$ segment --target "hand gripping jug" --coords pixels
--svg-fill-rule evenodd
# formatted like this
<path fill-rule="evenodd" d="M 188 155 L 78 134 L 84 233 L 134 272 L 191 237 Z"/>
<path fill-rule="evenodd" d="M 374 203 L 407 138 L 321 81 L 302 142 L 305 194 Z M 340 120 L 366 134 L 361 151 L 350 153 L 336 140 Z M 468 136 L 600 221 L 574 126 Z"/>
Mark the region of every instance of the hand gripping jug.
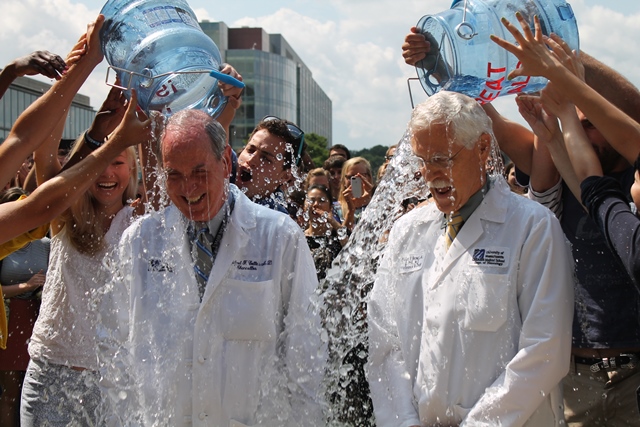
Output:
<path fill-rule="evenodd" d="M 135 88 L 138 93 L 138 102 L 143 111 L 156 110 L 168 115 L 187 108 L 201 109 L 213 116 L 217 116 L 227 102 L 218 87 L 218 79 L 239 87 L 244 87 L 242 82 L 219 72 L 222 61 L 218 47 L 200 28 L 194 13 L 185 0 L 108 0 L 100 12 L 106 17 L 100 34 L 102 50 L 110 66 L 120 79 L 120 86 L 124 89 Z"/>
<path fill-rule="evenodd" d="M 425 15 L 416 26 L 439 52 L 431 54 L 415 65 L 422 86 L 429 96 L 441 90 L 460 92 L 474 98 L 481 103 L 488 103 L 499 96 L 524 92 L 533 92 L 541 90 L 547 83 L 546 79 L 541 77 L 521 77 L 508 81 L 507 76 L 511 71 L 519 67 L 517 58 L 490 40 L 490 35 L 494 34 L 506 40 L 514 42 L 514 38 L 501 23 L 500 18 L 505 17 L 519 28 L 515 13 L 520 12 L 533 29 L 533 17 L 538 15 L 543 33 L 548 36 L 552 32 L 560 36 L 572 49 L 579 50 L 579 39 L 577 25 L 571 6 L 563 0 L 454 0 L 451 9 L 434 15 Z"/>

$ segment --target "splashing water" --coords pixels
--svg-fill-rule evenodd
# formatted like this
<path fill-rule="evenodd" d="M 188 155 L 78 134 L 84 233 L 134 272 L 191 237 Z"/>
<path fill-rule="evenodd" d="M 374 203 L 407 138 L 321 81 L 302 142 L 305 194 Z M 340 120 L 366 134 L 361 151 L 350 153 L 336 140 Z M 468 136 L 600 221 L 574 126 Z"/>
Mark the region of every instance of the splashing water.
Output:
<path fill-rule="evenodd" d="M 364 370 L 367 351 L 366 298 L 371 288 L 385 241 L 381 236 L 385 236 L 395 220 L 403 214 L 402 200 L 412 197 L 427 199 L 427 189 L 419 174 L 418 161 L 411 149 L 408 131 L 401 140 L 395 154 L 375 192 L 347 244 L 336 258 L 320 288 L 325 302 L 322 318 L 327 333 L 329 356 L 325 386 L 329 404 L 329 425 L 355 425 L 362 426 L 373 425 L 373 413 L 372 404 L 368 396 L 368 386 Z"/>
<path fill-rule="evenodd" d="M 321 282 L 320 291 L 325 302 L 322 317 L 328 343 L 329 357 L 325 384 L 327 399 L 330 406 L 328 416 L 330 426 L 370 426 L 375 424 L 366 373 L 366 365 L 368 350 L 367 323 L 367 296 L 372 288 L 380 258 L 385 247 L 387 234 L 396 220 L 404 214 L 403 201 L 413 197 L 419 200 L 427 199 L 429 191 L 420 173 L 419 160 L 413 152 L 410 143 L 411 135 L 408 129 L 398 145 L 396 152 L 375 192 L 371 202 L 364 211 L 362 216 L 347 244 L 336 258 L 325 280 Z M 491 174 L 502 174 L 504 167 L 498 146 L 494 140 L 486 169 Z"/>

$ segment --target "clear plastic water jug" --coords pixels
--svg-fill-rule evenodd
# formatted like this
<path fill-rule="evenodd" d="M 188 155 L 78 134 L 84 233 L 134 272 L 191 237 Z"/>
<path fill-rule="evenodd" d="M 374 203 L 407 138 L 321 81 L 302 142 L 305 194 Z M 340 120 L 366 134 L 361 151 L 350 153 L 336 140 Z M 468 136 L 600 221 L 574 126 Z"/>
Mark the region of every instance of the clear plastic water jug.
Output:
<path fill-rule="evenodd" d="M 572 49 L 579 50 L 579 37 L 575 17 L 571 7 L 565 0 L 455 0 L 449 10 L 433 15 L 427 15 L 421 18 L 417 25 L 418 29 L 427 36 L 432 46 L 437 45 L 440 54 L 429 56 L 415 65 L 422 86 L 429 96 L 441 90 L 447 90 L 463 93 L 483 103 L 488 103 L 500 96 L 522 92 L 533 92 L 541 90 L 547 83 L 546 79 L 541 77 L 520 77 L 509 81 L 506 76 L 519 65 L 517 58 L 490 40 L 490 35 L 494 34 L 508 41 L 515 42 L 513 37 L 502 24 L 500 20 L 503 16 L 519 28 L 515 13 L 520 12 L 534 30 L 533 20 L 535 15 L 539 17 L 544 35 L 556 34 L 565 40 Z"/>
<path fill-rule="evenodd" d="M 227 102 L 218 87 L 218 79 L 209 73 L 219 76 L 219 70 L 222 62 L 219 50 L 214 41 L 202 31 L 192 10 L 185 0 L 108 0 L 100 12 L 106 17 L 101 33 L 101 47 L 111 69 L 115 70 L 123 88 L 135 88 L 138 93 L 138 103 L 144 111 L 156 110 L 168 115 L 187 108 L 201 109 L 216 117 Z"/>

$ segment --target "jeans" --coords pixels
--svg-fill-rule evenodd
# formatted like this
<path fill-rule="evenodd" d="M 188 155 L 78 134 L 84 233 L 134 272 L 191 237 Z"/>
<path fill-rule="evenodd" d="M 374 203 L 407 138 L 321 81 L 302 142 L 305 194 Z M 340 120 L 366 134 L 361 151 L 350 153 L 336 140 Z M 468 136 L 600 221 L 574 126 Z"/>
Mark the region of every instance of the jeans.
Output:
<path fill-rule="evenodd" d="M 22 390 L 20 417 L 22 427 L 59 426 L 97 426 L 97 418 L 96 409 L 101 400 L 97 374 L 89 370 L 79 371 L 66 366 L 31 360 L 28 366 Z"/>

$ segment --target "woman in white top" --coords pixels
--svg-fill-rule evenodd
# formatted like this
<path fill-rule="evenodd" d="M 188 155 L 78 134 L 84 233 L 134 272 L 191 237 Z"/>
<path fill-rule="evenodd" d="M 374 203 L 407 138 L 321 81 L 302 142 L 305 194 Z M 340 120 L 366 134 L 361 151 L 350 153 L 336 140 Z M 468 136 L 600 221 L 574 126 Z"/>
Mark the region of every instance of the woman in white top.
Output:
<path fill-rule="evenodd" d="M 61 216 L 51 222 L 52 242 L 48 273 L 44 287 L 41 308 L 29 346 L 30 361 L 23 386 L 21 405 L 21 426 L 38 426 L 97 425 L 96 408 L 101 399 L 97 381 L 97 356 L 95 327 L 99 315 L 93 304 L 96 291 L 105 284 L 108 278 L 102 261 L 112 247 L 116 245 L 123 231 L 130 223 L 133 215 L 144 211 L 144 205 L 139 200 L 136 208 L 129 205 L 135 199 L 138 186 L 138 170 L 135 150 L 130 146 L 118 156 L 95 180 L 87 192 Z M 98 113 L 90 129 L 78 139 L 71 154 L 87 151 L 88 147 L 100 145 L 112 131 L 111 139 L 122 138 L 141 142 L 150 140 L 150 121 L 142 114 L 135 112 L 136 98 L 134 93 L 128 108 L 120 91 L 113 89 Z M 52 144 L 44 144 L 34 153 L 39 184 L 58 173 L 61 167 Z"/>

